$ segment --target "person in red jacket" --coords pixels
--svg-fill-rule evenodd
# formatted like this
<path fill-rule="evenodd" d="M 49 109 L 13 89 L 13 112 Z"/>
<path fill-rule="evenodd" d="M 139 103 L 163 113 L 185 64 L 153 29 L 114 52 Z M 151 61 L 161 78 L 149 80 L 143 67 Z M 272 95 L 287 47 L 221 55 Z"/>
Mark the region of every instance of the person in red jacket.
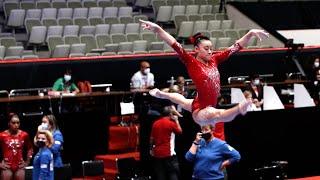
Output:
<path fill-rule="evenodd" d="M 239 114 L 245 114 L 248 106 L 253 102 L 249 101 L 245 101 L 234 107 L 229 109 L 216 109 L 217 99 L 220 93 L 220 75 L 217 67 L 231 55 L 240 50 L 249 42 L 252 37 L 258 37 L 260 40 L 264 38 L 268 37 L 268 33 L 262 30 L 254 29 L 250 30 L 247 34 L 235 42 L 235 44 L 220 53 L 214 54 L 213 51 L 213 47 L 212 43 L 208 37 L 204 36 L 200 33 L 196 34 L 190 39 L 194 46 L 195 56 L 185 51 L 180 43 L 178 43 L 176 39 L 158 25 L 152 22 L 140 20 L 144 29 L 147 29 L 157 33 L 158 37 L 163 40 L 175 50 L 186 67 L 189 75 L 193 81 L 197 90 L 197 96 L 193 99 L 187 99 L 179 93 L 171 93 L 163 92 L 158 89 L 154 89 L 150 90 L 149 94 L 158 98 L 167 99 L 182 106 L 186 110 L 192 112 L 193 120 L 200 125 L 213 124 L 220 122 L 226 122 L 231 121 Z"/>
<path fill-rule="evenodd" d="M 32 157 L 33 151 L 33 147 L 30 139 L 28 133 L 25 132 L 19 129 L 20 127 L 20 120 L 18 115 L 11 113 L 9 117 L 8 129 L 0 133 L 0 142 L 2 154 L 3 159 L 0 164 L 1 173 L 0 180 L 23 180 L 25 177 L 25 172 L 24 168 L 29 164 Z M 26 153 L 26 159 L 22 156 Z"/>
<path fill-rule="evenodd" d="M 153 162 L 156 178 L 158 180 L 178 180 L 179 176 L 179 166 L 175 150 L 175 134 L 181 134 L 182 130 L 178 120 L 178 115 L 175 110 L 172 106 L 166 106 L 163 110 L 163 116 L 161 117 L 153 123 L 151 132 L 150 141 L 151 148 L 150 153 L 154 158 L 154 164 Z"/>

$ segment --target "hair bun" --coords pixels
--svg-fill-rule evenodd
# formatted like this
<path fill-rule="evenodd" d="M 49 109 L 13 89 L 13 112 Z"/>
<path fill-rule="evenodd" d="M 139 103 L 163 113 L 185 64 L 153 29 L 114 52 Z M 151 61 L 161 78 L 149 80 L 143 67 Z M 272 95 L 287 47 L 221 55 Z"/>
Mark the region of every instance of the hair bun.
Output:
<path fill-rule="evenodd" d="M 203 34 L 199 32 L 200 33 L 197 33 L 189 38 L 189 39 L 192 44 L 196 44 L 195 43 L 199 37 L 200 38 L 203 37 Z"/>

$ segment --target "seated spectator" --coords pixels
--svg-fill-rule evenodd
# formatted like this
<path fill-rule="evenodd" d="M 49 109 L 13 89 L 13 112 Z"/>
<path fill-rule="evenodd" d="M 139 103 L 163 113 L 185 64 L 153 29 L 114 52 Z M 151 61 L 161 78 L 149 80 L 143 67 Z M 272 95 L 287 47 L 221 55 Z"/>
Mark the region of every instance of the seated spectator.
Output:
<path fill-rule="evenodd" d="M 250 76 L 250 83 L 246 88 L 245 90 L 250 91 L 252 96 L 252 101 L 257 103 L 254 104 L 257 106 L 258 109 L 263 103 L 263 88 L 260 77 L 258 74 L 255 74 Z"/>
<path fill-rule="evenodd" d="M 142 61 L 140 64 L 140 70 L 133 75 L 131 79 L 131 89 L 138 89 L 143 90 L 152 89 L 154 86 L 154 76 L 150 71 L 150 64 L 146 61 Z"/>
<path fill-rule="evenodd" d="M 54 84 L 51 92 L 49 92 L 49 95 L 61 95 L 63 93 L 72 93 L 74 94 L 79 93 L 79 89 L 78 88 L 75 84 L 72 79 L 72 75 L 71 70 L 66 70 L 64 74 L 64 77 L 57 79 Z"/>
<path fill-rule="evenodd" d="M 187 96 L 187 91 L 185 87 L 185 78 L 182 76 L 178 76 L 175 82 L 176 83 L 171 83 L 170 87 L 162 89 L 162 91 L 167 92 L 172 92 L 179 93 L 185 96 L 186 98 Z"/>

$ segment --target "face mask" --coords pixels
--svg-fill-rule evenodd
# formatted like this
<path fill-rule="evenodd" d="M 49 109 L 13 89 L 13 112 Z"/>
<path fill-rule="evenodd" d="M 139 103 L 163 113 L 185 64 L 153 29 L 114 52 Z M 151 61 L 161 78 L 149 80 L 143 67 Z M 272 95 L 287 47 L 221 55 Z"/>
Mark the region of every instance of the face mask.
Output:
<path fill-rule="evenodd" d="M 44 130 L 48 130 L 48 124 L 46 123 L 42 123 L 41 125 L 41 129 Z"/>
<path fill-rule="evenodd" d="M 212 136 L 211 132 L 206 132 L 208 133 L 202 133 L 201 136 L 205 141 L 208 141 Z"/>
<path fill-rule="evenodd" d="M 319 62 L 315 62 L 314 65 L 315 67 L 319 67 Z"/>
<path fill-rule="evenodd" d="M 260 80 L 259 79 L 255 79 L 257 80 L 254 80 L 254 85 L 259 85 L 260 84 Z"/>
<path fill-rule="evenodd" d="M 71 75 L 64 75 L 64 80 L 67 82 L 71 80 Z"/>
<path fill-rule="evenodd" d="M 150 73 L 150 68 L 146 68 L 145 70 L 144 68 L 144 74 L 146 74 Z"/>
<path fill-rule="evenodd" d="M 36 143 L 39 148 L 41 148 L 45 146 L 46 145 L 44 141 L 42 141 L 38 140 Z"/>

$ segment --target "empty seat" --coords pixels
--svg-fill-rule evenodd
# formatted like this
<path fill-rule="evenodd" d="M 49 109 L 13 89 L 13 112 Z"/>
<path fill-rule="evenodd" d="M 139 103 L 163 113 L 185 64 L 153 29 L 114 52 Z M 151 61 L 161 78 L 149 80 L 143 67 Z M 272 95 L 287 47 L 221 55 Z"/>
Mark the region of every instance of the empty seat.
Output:
<path fill-rule="evenodd" d="M 122 24 L 134 23 L 133 22 L 133 17 L 131 16 L 120 16 L 119 18 L 119 22 Z"/>
<path fill-rule="evenodd" d="M 179 14 L 181 15 L 175 15 L 174 20 L 175 25 L 177 33 L 179 31 L 181 24 L 181 22 L 186 21 L 188 21 L 188 17 L 184 14 Z"/>
<path fill-rule="evenodd" d="M 185 13 L 185 6 L 179 5 L 175 5 L 174 7 L 173 5 L 172 12 L 170 20 L 172 21 L 175 20 L 175 16 L 178 15 L 184 15 Z"/>
<path fill-rule="evenodd" d="M 71 8 L 62 8 L 58 9 L 57 19 L 58 18 L 72 18 L 73 13 L 73 9 Z"/>
<path fill-rule="evenodd" d="M 206 31 L 207 29 L 207 21 L 195 21 L 194 23 L 193 34 L 196 34 L 197 32 Z"/>
<path fill-rule="evenodd" d="M 76 36 L 78 36 L 79 32 L 79 28 L 80 29 L 78 25 L 67 25 L 66 27 L 65 25 L 63 32 L 63 36 L 71 35 Z"/>
<path fill-rule="evenodd" d="M 35 9 L 36 8 L 35 3 L 36 2 L 30 1 L 21 1 L 20 4 L 20 8 L 26 10 L 31 9 Z"/>
<path fill-rule="evenodd" d="M 97 7 L 97 4 L 95 0 L 83 0 L 82 3 L 83 7 L 87 8 L 96 7 Z"/>
<path fill-rule="evenodd" d="M 119 17 L 105 17 L 104 19 L 106 24 L 111 24 L 109 25 L 114 24 L 119 24 L 120 22 L 118 18 Z"/>
<path fill-rule="evenodd" d="M 216 49 L 216 46 L 217 38 L 210 37 L 210 40 L 212 44 L 213 49 Z"/>
<path fill-rule="evenodd" d="M 99 0 L 97 1 L 98 7 L 106 8 L 104 7 L 111 7 L 112 5 L 112 4 L 111 0 Z"/>
<path fill-rule="evenodd" d="M 118 15 L 118 8 L 116 7 L 105 7 L 103 12 L 103 16 L 104 18 L 107 17 L 117 17 Z"/>
<path fill-rule="evenodd" d="M 170 21 L 171 17 L 172 10 L 172 6 L 160 6 L 158 13 L 156 17 L 156 22 L 166 22 Z"/>
<path fill-rule="evenodd" d="M 101 7 L 91 7 L 90 9 L 89 7 L 88 17 L 100 17 L 101 19 L 103 12 L 103 8 Z"/>
<path fill-rule="evenodd" d="M 44 43 L 45 41 L 46 34 L 47 30 L 47 27 L 45 26 L 33 26 L 31 30 L 30 37 L 29 36 L 29 41 L 27 41 L 31 44 L 34 44 L 39 45 Z"/>
<path fill-rule="evenodd" d="M 77 25 L 81 27 L 84 26 L 88 26 L 89 24 L 89 22 L 87 18 L 81 17 L 76 17 L 78 18 L 74 18 L 73 21 L 74 25 Z"/>
<path fill-rule="evenodd" d="M 232 44 L 231 39 L 232 38 L 227 37 L 223 37 L 221 38 L 217 38 L 216 47 L 216 48 L 222 50 L 220 49 L 225 49 L 227 48 Z"/>
<path fill-rule="evenodd" d="M 0 46 L 0 60 L 3 60 L 5 55 L 5 48 L 6 50 L 5 46 Z"/>
<path fill-rule="evenodd" d="M 120 51 L 123 55 L 123 52 L 125 52 L 129 54 L 131 54 L 133 49 L 133 43 L 131 42 L 120 42 L 119 44 L 118 51 L 118 55 Z"/>
<path fill-rule="evenodd" d="M 212 5 L 200 5 L 199 10 L 199 14 L 207 14 L 212 12 Z"/>
<path fill-rule="evenodd" d="M 96 25 L 95 33 L 96 35 L 99 34 L 109 34 L 110 25 L 108 24 L 100 24 Z"/>
<path fill-rule="evenodd" d="M 23 53 L 23 47 L 21 46 L 10 46 L 12 47 L 8 47 L 6 50 L 5 54 L 5 58 L 4 58 L 5 60 L 10 59 L 20 59 Z"/>
<path fill-rule="evenodd" d="M 25 13 L 26 13 L 24 9 L 15 9 L 11 10 L 11 11 L 10 15 L 8 19 L 7 26 L 14 27 L 22 27 L 24 24 Z"/>
<path fill-rule="evenodd" d="M 16 39 L 13 37 L 4 37 L 0 38 L 0 45 L 6 47 L 4 48 L 8 48 L 12 46 L 16 46 Z"/>
<path fill-rule="evenodd" d="M 88 14 L 88 8 L 75 8 L 73 12 L 73 18 L 87 18 Z"/>
<path fill-rule="evenodd" d="M 223 13 L 216 13 L 215 15 L 215 19 L 218 20 L 227 20 L 228 19 L 227 14 Z"/>
<path fill-rule="evenodd" d="M 57 8 L 58 9 L 63 8 L 67 8 L 67 4 L 65 0 L 52 0 L 51 5 L 52 3 L 52 8 Z"/>
<path fill-rule="evenodd" d="M 77 8 L 81 8 L 82 6 L 81 2 L 79 1 L 81 0 L 68 0 L 67 3 L 67 7 L 70 8 L 74 8 L 72 9 Z"/>
<path fill-rule="evenodd" d="M 231 38 L 231 42 L 234 42 L 239 39 L 239 35 L 237 30 L 233 29 L 227 29 L 223 32 L 225 32 L 226 37 L 230 37 Z"/>
<path fill-rule="evenodd" d="M 28 19 L 26 18 L 35 19 L 40 19 L 41 17 L 41 10 L 39 9 L 28 9 L 26 12 L 26 17 L 24 18 Z"/>
<path fill-rule="evenodd" d="M 95 33 L 95 31 L 96 27 L 94 26 L 82 26 L 80 30 L 79 36 L 80 35 L 89 34 L 94 35 Z"/>
<path fill-rule="evenodd" d="M 151 2 L 153 9 L 154 17 L 157 17 L 159 9 L 161 6 L 166 6 L 166 1 L 162 0 L 154 0 Z"/>
<path fill-rule="evenodd" d="M 126 42 L 127 40 L 125 35 L 123 34 L 110 34 L 111 36 L 112 43 L 113 43 L 116 44 L 114 43 Z"/>
<path fill-rule="evenodd" d="M 221 21 L 219 20 L 212 20 L 208 21 L 208 28 L 207 28 L 209 31 L 214 30 L 219 30 L 221 27 Z"/>
<path fill-rule="evenodd" d="M 38 59 L 39 58 L 38 55 L 34 55 L 34 54 L 31 55 L 29 54 L 25 55 L 22 55 L 21 58 L 24 59 Z"/>
<path fill-rule="evenodd" d="M 223 31 L 221 30 L 212 30 L 211 32 L 210 30 L 211 36 L 211 37 L 220 38 L 221 37 L 225 37 L 225 35 Z"/>
<path fill-rule="evenodd" d="M 86 44 L 86 53 L 90 53 L 92 50 L 93 49 L 97 49 L 97 47 L 95 39 L 93 35 L 80 35 L 80 42 Z"/>
<path fill-rule="evenodd" d="M 125 30 L 125 24 L 111 24 L 110 28 L 110 32 L 109 33 L 111 34 L 120 33 L 124 34 Z"/>
<path fill-rule="evenodd" d="M 166 3 L 168 6 L 173 6 L 180 5 L 180 1 L 178 0 L 167 0 Z"/>
<path fill-rule="evenodd" d="M 233 29 L 233 26 L 234 24 L 232 20 L 222 20 L 221 23 L 221 29 Z"/>
<path fill-rule="evenodd" d="M 19 9 L 19 3 L 14 1 L 5 1 L 3 5 L 4 13 L 5 13 L 5 17 L 8 18 L 10 15 L 11 10 L 15 9 Z"/>
<path fill-rule="evenodd" d="M 199 5 L 187 5 L 186 8 L 185 14 L 187 15 L 194 14 L 198 14 L 199 12 Z"/>
<path fill-rule="evenodd" d="M 73 19 L 69 18 L 58 18 L 57 21 L 58 25 L 65 26 L 69 25 L 73 25 Z"/>
<path fill-rule="evenodd" d="M 70 45 L 75 44 L 79 44 L 80 42 L 80 40 L 78 36 L 71 35 L 67 35 L 63 37 L 64 41 L 65 44 L 69 44 Z"/>
<path fill-rule="evenodd" d="M 41 18 L 44 19 L 56 19 L 57 15 L 57 9 L 55 8 L 45 8 L 42 10 L 42 14 Z"/>
<path fill-rule="evenodd" d="M 127 4 L 125 0 L 113 0 L 112 2 L 114 7 L 123 7 L 127 6 Z"/>
<path fill-rule="evenodd" d="M 85 56 L 86 50 L 86 44 L 80 43 L 76 44 L 72 44 L 70 48 L 70 55 L 68 56 L 73 57 L 78 57 Z"/>
<path fill-rule="evenodd" d="M 180 28 L 178 32 L 178 37 L 183 39 L 187 39 L 188 38 L 192 35 L 193 31 L 194 22 L 192 21 L 183 21 L 180 26 Z"/>
<path fill-rule="evenodd" d="M 202 16 L 199 14 L 189 14 L 188 16 L 188 20 L 191 21 L 198 21 L 202 20 Z"/>
<path fill-rule="evenodd" d="M 148 42 L 145 40 L 135 40 L 137 41 L 133 41 L 133 48 L 132 50 L 134 54 L 142 53 L 147 52 L 148 48 L 147 50 L 148 46 Z"/>
<path fill-rule="evenodd" d="M 49 51 L 52 53 L 50 54 L 52 54 L 54 50 L 57 45 L 63 45 L 64 43 L 63 39 L 61 38 L 63 37 L 55 36 L 48 36 L 47 38 Z"/>
<path fill-rule="evenodd" d="M 211 20 L 215 20 L 215 15 L 213 14 L 201 14 L 202 18 L 202 20 L 210 21 Z"/>
<path fill-rule="evenodd" d="M 47 27 L 51 26 L 55 26 L 59 24 L 58 23 L 56 19 L 43 19 L 41 20 L 42 24 L 43 25 Z"/>
<path fill-rule="evenodd" d="M 139 33 L 140 31 L 139 32 L 140 28 L 140 24 L 138 23 L 128 23 L 127 25 L 126 23 L 125 34 L 130 33 Z"/>
<path fill-rule="evenodd" d="M 207 1 L 205 0 L 193 0 L 196 2 L 193 2 L 197 5 L 206 5 L 207 3 Z"/>
<path fill-rule="evenodd" d="M 64 44 L 58 44 L 60 45 L 56 45 L 53 50 L 51 56 L 53 58 L 68 57 L 69 55 L 70 49 L 70 45 Z"/>
<path fill-rule="evenodd" d="M 47 35 L 47 39 L 48 41 L 48 37 L 53 36 L 57 36 L 62 37 L 63 31 L 63 26 L 50 26 L 49 28 L 48 26 Z"/>
<path fill-rule="evenodd" d="M 105 34 L 99 34 L 95 35 L 95 36 L 98 48 L 102 49 L 106 47 L 105 46 L 106 44 L 110 44 L 112 43 L 111 40 L 110 36 Z"/>
<path fill-rule="evenodd" d="M 132 7 L 126 6 L 128 7 L 119 7 L 118 11 L 118 15 L 119 17 L 122 16 L 128 16 L 132 17 L 132 13 L 133 11 Z"/>
<path fill-rule="evenodd" d="M 140 35 L 137 33 L 127 33 L 126 36 L 128 42 L 132 42 L 138 40 L 140 40 Z"/>
<path fill-rule="evenodd" d="M 40 0 L 41 1 L 37 1 L 36 4 L 36 8 L 38 9 L 51 8 L 51 5 L 50 1 Z"/>

